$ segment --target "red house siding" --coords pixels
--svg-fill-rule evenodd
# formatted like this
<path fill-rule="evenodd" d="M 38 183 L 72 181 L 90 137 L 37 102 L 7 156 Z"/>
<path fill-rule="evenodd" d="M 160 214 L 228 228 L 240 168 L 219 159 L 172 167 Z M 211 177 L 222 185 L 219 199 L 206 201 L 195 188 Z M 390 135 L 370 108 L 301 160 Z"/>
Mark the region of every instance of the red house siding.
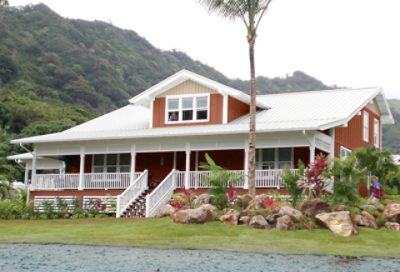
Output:
<path fill-rule="evenodd" d="M 348 127 L 338 128 L 335 129 L 335 157 L 340 157 L 340 145 L 348 149 L 353 150 L 359 147 L 366 147 L 374 144 L 374 119 L 378 119 L 380 123 L 380 116 L 373 112 L 368 108 L 364 108 L 361 112 L 361 115 L 357 115 L 352 118 L 348 123 Z M 369 138 L 368 142 L 364 141 L 363 136 L 363 111 L 367 111 L 369 114 Z"/>
<path fill-rule="evenodd" d="M 154 128 L 158 127 L 177 126 L 203 125 L 212 124 L 222 124 L 223 106 L 223 99 L 222 95 L 218 94 L 210 94 L 210 118 L 209 122 L 198 122 L 188 123 L 166 124 L 165 121 L 165 117 L 166 97 L 159 97 L 154 100 L 153 105 L 153 126 Z"/>
<path fill-rule="evenodd" d="M 79 173 L 80 171 L 80 157 L 79 155 L 75 155 L 72 159 L 70 164 L 68 166 L 67 173 Z M 91 173 L 92 171 L 92 155 L 85 155 L 85 168 L 84 173 Z"/>
<path fill-rule="evenodd" d="M 229 96 L 228 101 L 228 122 L 230 122 L 244 115 L 249 113 L 250 109 L 250 106 L 247 104 L 240 101 Z"/>

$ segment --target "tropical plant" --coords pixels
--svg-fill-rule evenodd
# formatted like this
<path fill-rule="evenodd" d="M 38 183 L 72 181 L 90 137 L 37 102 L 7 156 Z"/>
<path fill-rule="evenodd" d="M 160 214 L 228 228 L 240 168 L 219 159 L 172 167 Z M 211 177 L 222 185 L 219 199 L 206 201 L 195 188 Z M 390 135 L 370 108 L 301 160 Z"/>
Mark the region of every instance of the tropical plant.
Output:
<path fill-rule="evenodd" d="M 2 200 L 10 198 L 12 191 L 14 191 L 14 190 L 11 185 L 8 181 L 0 180 L 0 199 Z"/>
<path fill-rule="evenodd" d="M 309 167 L 305 169 L 303 178 L 298 181 L 298 186 L 303 189 L 303 194 L 308 196 L 308 198 L 316 197 L 320 197 L 327 184 L 326 183 L 326 177 L 322 174 L 328 169 L 329 162 L 326 157 L 322 154 L 315 156 L 315 161 L 309 164 Z"/>
<path fill-rule="evenodd" d="M 242 20 L 247 30 L 247 40 L 249 47 L 250 73 L 250 111 L 249 132 L 248 145 L 249 143 L 248 160 L 248 176 L 249 194 L 254 197 L 256 193 L 255 180 L 255 174 L 256 162 L 255 158 L 256 148 L 256 87 L 255 64 L 255 44 L 257 35 L 257 31 L 261 20 L 266 12 L 272 0 L 201 0 L 199 1 L 208 8 L 210 12 L 216 12 L 223 16 L 233 20 L 238 19 Z"/>
<path fill-rule="evenodd" d="M 217 208 L 221 210 L 229 205 L 228 198 L 227 196 L 229 184 L 235 184 L 244 177 L 241 174 L 234 172 L 229 171 L 224 169 L 216 164 L 214 160 L 206 153 L 205 155 L 206 163 L 202 163 L 199 167 L 205 170 L 211 171 L 211 176 L 205 176 L 205 178 L 210 185 L 209 193 L 214 196 L 213 203 Z"/>
<path fill-rule="evenodd" d="M 291 195 L 290 202 L 293 207 L 296 207 L 298 201 L 302 196 L 303 189 L 298 186 L 298 181 L 303 177 L 305 169 L 305 165 L 304 164 L 300 159 L 298 165 L 298 171 L 294 172 L 289 169 L 285 169 L 284 174 L 282 178 L 283 179 L 283 183 L 285 187 Z"/>

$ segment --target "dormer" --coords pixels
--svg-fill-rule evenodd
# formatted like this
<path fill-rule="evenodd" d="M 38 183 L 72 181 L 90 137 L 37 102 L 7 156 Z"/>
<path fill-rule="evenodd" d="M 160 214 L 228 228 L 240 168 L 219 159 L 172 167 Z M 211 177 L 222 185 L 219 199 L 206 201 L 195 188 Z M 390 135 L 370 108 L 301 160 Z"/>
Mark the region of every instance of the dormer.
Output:
<path fill-rule="evenodd" d="M 250 96 L 240 91 L 219 83 L 186 70 L 182 70 L 140 94 L 130 100 L 131 103 L 149 107 L 151 112 L 150 123 L 150 127 L 186 126 L 191 125 L 226 124 L 240 117 L 249 113 Z M 261 103 L 257 103 L 257 108 L 266 109 L 267 107 Z"/>

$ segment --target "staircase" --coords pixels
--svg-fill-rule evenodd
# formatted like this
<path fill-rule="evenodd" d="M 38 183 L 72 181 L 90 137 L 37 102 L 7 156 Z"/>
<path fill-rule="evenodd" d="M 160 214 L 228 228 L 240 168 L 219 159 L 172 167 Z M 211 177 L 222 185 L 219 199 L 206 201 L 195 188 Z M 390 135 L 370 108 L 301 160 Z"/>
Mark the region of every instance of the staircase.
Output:
<path fill-rule="evenodd" d="M 148 190 L 145 190 L 141 195 L 128 206 L 126 210 L 122 213 L 121 218 L 130 218 L 141 217 L 145 217 L 146 213 L 146 195 L 150 193 L 152 191 Z"/>

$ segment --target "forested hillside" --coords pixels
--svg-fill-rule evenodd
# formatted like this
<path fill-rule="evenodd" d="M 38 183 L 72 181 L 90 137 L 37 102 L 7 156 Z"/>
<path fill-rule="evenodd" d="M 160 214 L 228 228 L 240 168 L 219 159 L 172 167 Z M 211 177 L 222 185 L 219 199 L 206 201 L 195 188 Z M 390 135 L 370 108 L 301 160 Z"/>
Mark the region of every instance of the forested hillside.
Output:
<path fill-rule="evenodd" d="M 229 79 L 221 73 L 210 67 L 192 59 L 184 53 L 176 51 L 163 51 L 156 48 L 133 31 L 120 29 L 108 23 L 65 19 L 42 4 L 19 8 L 8 7 L 0 9 L 0 174 L 8 172 L 5 168 L 4 156 L 20 150 L 7 144 L 11 138 L 55 132 L 65 129 L 126 104 L 128 99 L 163 79 L 184 68 L 195 72 L 246 92 L 249 85 L 247 81 Z M 257 87 L 260 93 L 330 89 L 320 81 L 299 71 L 284 78 L 257 77 Z"/>

